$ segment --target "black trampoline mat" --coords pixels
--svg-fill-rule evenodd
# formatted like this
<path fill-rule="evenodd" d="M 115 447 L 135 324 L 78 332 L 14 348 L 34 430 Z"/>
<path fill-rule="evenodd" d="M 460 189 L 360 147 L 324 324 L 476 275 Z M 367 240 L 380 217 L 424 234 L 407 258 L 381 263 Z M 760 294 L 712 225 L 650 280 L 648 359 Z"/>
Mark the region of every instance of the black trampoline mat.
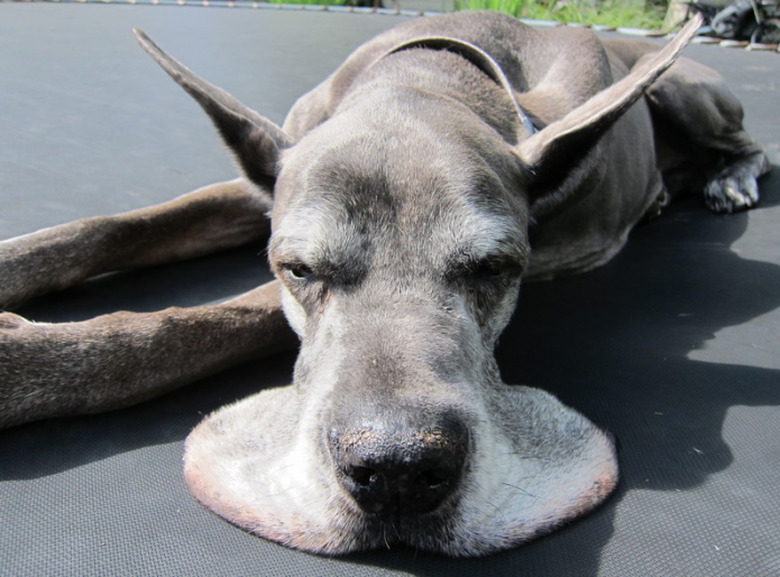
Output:
<path fill-rule="evenodd" d="M 611 264 L 589 274 L 525 286 L 516 318 L 503 337 L 498 354 L 506 380 L 545 388 L 611 431 L 620 439 L 621 484 L 616 494 L 593 514 L 529 545 L 484 559 L 457 560 L 400 549 L 329 559 L 292 551 L 246 534 L 198 506 L 188 494 L 180 473 L 183 439 L 204 414 L 264 387 L 289 382 L 293 356 L 246 364 L 134 408 L 101 415 L 44 421 L 0 432 L 0 575 L 309 575 L 758 576 L 780 575 L 780 175 L 777 168 L 761 181 L 762 204 L 756 211 L 727 217 L 708 214 L 694 198 L 676 205 L 661 219 L 635 230 L 628 246 Z M 357 44 L 406 17 L 275 10 L 146 6 L 0 3 L 0 239 L 81 217 L 123 211 L 164 200 L 235 173 L 205 115 L 135 45 L 129 30 L 137 26 L 199 73 L 279 123 L 295 98 L 327 75 Z M 261 246 L 247 248 L 190 262 L 104 277 L 30 304 L 20 312 L 39 321 L 75 320 L 118 309 L 145 310 L 215 301 L 247 290 L 268 277 Z M 780 55 L 692 45 L 687 54 L 722 71 L 746 105 L 748 130 L 765 146 L 775 164 L 780 163 L 780 117 L 777 113 Z"/>

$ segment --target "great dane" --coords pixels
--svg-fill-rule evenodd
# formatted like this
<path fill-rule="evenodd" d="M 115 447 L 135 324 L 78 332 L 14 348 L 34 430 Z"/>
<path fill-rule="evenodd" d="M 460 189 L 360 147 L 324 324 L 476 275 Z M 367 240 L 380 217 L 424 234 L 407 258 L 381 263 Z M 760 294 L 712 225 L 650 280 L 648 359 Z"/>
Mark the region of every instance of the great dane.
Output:
<path fill-rule="evenodd" d="M 307 551 L 334 554 L 398 544 L 459 556 L 480 555 L 514 546 L 594 507 L 611 492 L 619 476 L 611 437 L 543 391 L 502 384 L 492 351 L 515 306 L 521 278 L 541 279 L 593 269 L 615 256 L 638 221 L 656 216 L 677 193 L 697 192 L 716 213 L 747 209 L 758 202 L 756 178 L 770 167 L 761 149 L 742 129 L 742 107 L 715 72 L 678 56 L 699 25 L 694 20 L 663 49 L 643 41 L 605 40 L 582 28 L 532 29 L 511 18 L 492 13 L 459 13 L 408 21 L 361 46 L 328 79 L 298 101 L 281 128 L 191 72 L 137 31 L 139 44 L 204 108 L 242 169 L 239 179 L 206 187 L 162 205 L 117 216 L 89 218 L 0 243 L 0 305 L 5 308 L 107 271 L 153 265 L 267 238 L 275 281 L 221 304 L 147 313 L 119 312 L 75 323 L 33 323 L 9 312 L 0 315 L 0 425 L 8 426 L 43 418 L 107 410 L 144 400 L 243 360 L 293 347 L 300 338 L 293 385 L 263 392 L 214 413 L 196 428 L 186 442 L 185 477 L 195 498 L 233 523 L 267 538 Z"/>

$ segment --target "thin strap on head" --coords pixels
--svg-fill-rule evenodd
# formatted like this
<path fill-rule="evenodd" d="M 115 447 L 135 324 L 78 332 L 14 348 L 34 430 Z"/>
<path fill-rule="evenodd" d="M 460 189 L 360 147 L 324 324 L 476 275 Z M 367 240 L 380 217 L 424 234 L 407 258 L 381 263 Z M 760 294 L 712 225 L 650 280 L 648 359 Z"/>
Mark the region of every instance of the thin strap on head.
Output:
<path fill-rule="evenodd" d="M 518 102 L 513 88 L 499 64 L 486 52 L 477 46 L 466 41 L 451 37 L 439 36 L 431 36 L 411 40 L 398 45 L 382 55 L 378 61 L 388 56 L 408 49 L 419 48 L 448 51 L 461 56 L 473 64 L 500 86 L 502 87 L 510 99 L 521 122 L 528 135 L 535 133 L 536 128 L 528 115 Z"/>

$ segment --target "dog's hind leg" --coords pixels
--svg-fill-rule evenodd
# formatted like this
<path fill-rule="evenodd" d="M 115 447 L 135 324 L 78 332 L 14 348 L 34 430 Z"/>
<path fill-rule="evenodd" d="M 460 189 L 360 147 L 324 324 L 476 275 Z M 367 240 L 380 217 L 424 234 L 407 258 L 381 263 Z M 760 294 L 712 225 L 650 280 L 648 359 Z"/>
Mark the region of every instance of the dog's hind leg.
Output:
<path fill-rule="evenodd" d="M 732 212 L 750 208 L 758 202 L 759 195 L 756 179 L 769 170 L 770 164 L 761 147 L 748 135 L 743 126 L 743 107 L 718 73 L 707 67 L 682 57 L 648 89 L 647 96 L 653 116 L 659 164 L 666 186 L 673 195 L 683 192 L 702 190 L 706 206 L 716 212 Z"/>
<path fill-rule="evenodd" d="M 171 308 L 151 313 L 117 312 L 74 323 L 33 323 L 11 313 L 0 314 L 0 428 L 49 417 L 93 413 L 124 407 L 159 395 L 240 362 L 293 348 L 297 342 L 281 311 L 278 281 L 272 281 L 250 292 L 220 304 L 187 308 Z"/>
<path fill-rule="evenodd" d="M 110 271 L 154 265 L 169 261 L 191 258 L 252 242 L 266 239 L 270 231 L 269 211 L 272 203 L 270 195 L 242 179 L 207 186 L 163 204 L 118 215 L 87 218 L 0 242 L 0 310 L 11 308 L 35 296 L 71 286 L 92 276 Z"/>

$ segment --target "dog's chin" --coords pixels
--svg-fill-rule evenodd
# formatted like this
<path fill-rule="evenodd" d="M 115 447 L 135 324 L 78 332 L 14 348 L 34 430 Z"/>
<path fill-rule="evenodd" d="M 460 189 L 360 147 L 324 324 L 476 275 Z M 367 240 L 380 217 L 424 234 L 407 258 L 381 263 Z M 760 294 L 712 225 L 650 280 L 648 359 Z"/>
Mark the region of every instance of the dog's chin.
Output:
<path fill-rule="evenodd" d="M 454 556 L 480 556 L 516 546 L 592 509 L 607 497 L 617 483 L 617 462 L 611 438 L 582 416 L 539 389 L 517 386 L 502 386 L 483 409 L 476 409 L 475 448 L 457 492 L 433 512 L 414 516 L 385 518 L 363 512 L 335 479 L 330 461 L 317 444 L 316 426 L 302 415 L 300 398 L 294 386 L 267 390 L 219 410 L 205 419 L 186 439 L 185 476 L 191 492 L 203 505 L 237 526 L 268 539 L 304 551 L 332 555 L 401 545 Z"/>

